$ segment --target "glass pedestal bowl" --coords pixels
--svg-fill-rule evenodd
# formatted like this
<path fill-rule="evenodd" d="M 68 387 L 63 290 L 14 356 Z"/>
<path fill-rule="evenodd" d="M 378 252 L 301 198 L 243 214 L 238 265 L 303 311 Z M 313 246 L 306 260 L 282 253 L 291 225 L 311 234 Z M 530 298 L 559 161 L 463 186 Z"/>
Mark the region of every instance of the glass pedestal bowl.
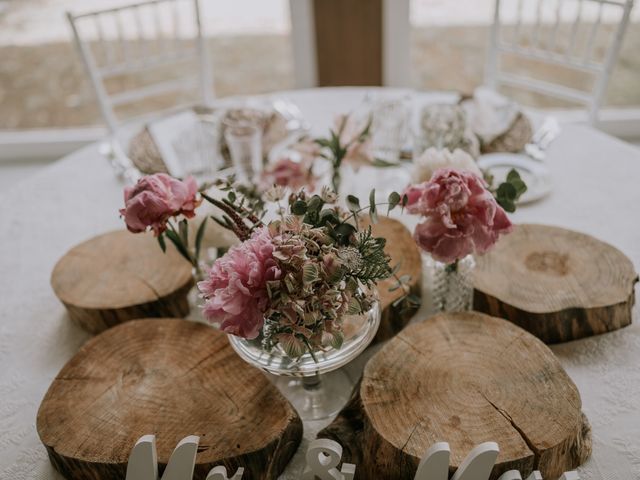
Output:
<path fill-rule="evenodd" d="M 251 340 L 229 335 L 230 344 L 243 360 L 256 367 L 281 378 L 277 385 L 285 396 L 294 406 L 303 420 L 318 420 L 328 418 L 338 413 L 350 398 L 353 384 L 347 375 L 339 369 L 350 362 L 363 352 L 376 335 L 381 319 L 380 303 L 376 301 L 369 310 L 359 315 L 348 315 L 343 318 L 344 343 L 339 350 L 331 347 L 311 353 L 307 352 L 298 358 L 290 358 L 279 345 L 268 351 L 263 348 L 261 337 Z M 324 375 L 333 372 L 328 376 Z"/>

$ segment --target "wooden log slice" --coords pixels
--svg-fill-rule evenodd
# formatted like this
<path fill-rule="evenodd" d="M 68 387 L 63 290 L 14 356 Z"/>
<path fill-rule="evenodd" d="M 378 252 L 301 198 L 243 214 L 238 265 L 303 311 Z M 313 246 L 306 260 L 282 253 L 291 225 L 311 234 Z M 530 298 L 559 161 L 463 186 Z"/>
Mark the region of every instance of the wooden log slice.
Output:
<path fill-rule="evenodd" d="M 188 294 L 193 285 L 191 265 L 181 257 L 172 245 L 167 245 L 167 252 L 163 253 L 152 234 L 133 234 L 127 231 L 114 231 L 93 238 L 74 247 L 57 262 L 51 277 L 51 284 L 55 293 L 67 308 L 70 318 L 86 330 L 94 334 L 131 319 L 151 317 L 184 317 L 189 313 Z"/>
<path fill-rule="evenodd" d="M 413 479 L 420 461 L 428 447 L 437 442 L 448 441 L 451 449 L 450 473 L 454 472 L 473 447 L 483 442 L 496 441 L 501 449 L 490 479 L 495 479 L 507 470 L 518 469 L 524 476 L 539 468 L 544 478 L 557 478 L 564 472 L 575 468 L 587 459 L 591 451 L 590 426 L 581 411 L 581 399 L 576 387 L 553 354 L 541 341 L 509 322 L 475 312 L 463 312 L 451 314 L 440 314 L 423 322 L 407 327 L 386 344 L 366 365 L 362 379 L 350 402 L 333 423 L 320 433 L 319 437 L 335 439 L 345 447 L 346 461 L 357 463 L 361 478 L 390 479 Z"/>
<path fill-rule="evenodd" d="M 422 264 L 421 255 L 410 231 L 400 222 L 391 218 L 381 216 L 378 223 L 372 226 L 372 231 L 375 236 L 382 237 L 387 240 L 385 251 L 392 258 L 391 265 L 402 264 L 396 275 L 400 277 L 408 274 L 411 278 L 409 284 L 412 293 L 421 297 L 422 271 Z M 390 338 L 405 327 L 417 309 L 409 310 L 394 306 L 394 302 L 404 294 L 401 288 L 390 293 L 389 289 L 397 282 L 393 277 L 378 283 L 378 289 L 382 310 L 382 317 L 379 329 L 374 342 L 386 340 Z"/>
<path fill-rule="evenodd" d="M 491 252 L 478 258 L 475 279 L 474 309 L 508 319 L 548 343 L 562 342 L 603 333 L 629 325 L 632 320 L 632 308 L 635 300 L 634 289 L 638 276 L 631 261 L 617 249 L 588 235 L 552 226 L 526 224 L 517 226 L 513 233 L 502 238 Z"/>
<path fill-rule="evenodd" d="M 276 479 L 298 447 L 302 433 L 302 423 L 294 409 L 260 371 L 243 362 L 229 345 L 226 335 L 205 325 L 181 319 L 145 319 L 128 322 L 108 330 L 88 341 L 59 373 L 44 397 L 37 416 L 37 430 L 53 465 L 66 478 L 76 480 L 107 480 L 124 478 L 129 455 L 138 438 L 146 434 L 156 434 L 158 459 L 162 471 L 178 441 L 189 435 L 200 436 L 194 479 L 203 480 L 212 466 L 224 464 L 232 473 L 240 466 L 245 468 L 245 479 Z"/>

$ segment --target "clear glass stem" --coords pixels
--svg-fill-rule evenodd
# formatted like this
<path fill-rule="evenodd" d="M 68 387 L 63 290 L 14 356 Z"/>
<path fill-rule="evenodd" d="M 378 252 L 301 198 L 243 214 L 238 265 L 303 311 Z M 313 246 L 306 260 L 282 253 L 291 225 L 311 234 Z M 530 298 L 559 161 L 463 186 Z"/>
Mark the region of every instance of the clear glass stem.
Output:
<path fill-rule="evenodd" d="M 316 374 L 316 375 L 306 377 L 302 377 L 302 385 L 305 390 L 309 392 L 316 391 L 322 387 L 322 380 L 320 375 Z"/>
<path fill-rule="evenodd" d="M 328 419 L 336 415 L 347 403 L 351 395 L 353 384 L 347 375 L 340 369 L 329 373 L 302 377 L 277 377 L 273 379 L 275 383 L 286 398 L 291 402 L 303 421 L 312 421 Z"/>

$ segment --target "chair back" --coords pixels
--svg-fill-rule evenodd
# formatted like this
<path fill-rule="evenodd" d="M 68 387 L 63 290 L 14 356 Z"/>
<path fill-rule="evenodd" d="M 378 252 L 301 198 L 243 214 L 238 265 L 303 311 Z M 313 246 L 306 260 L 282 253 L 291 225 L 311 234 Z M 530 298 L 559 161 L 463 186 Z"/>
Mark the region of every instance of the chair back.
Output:
<path fill-rule="evenodd" d="M 590 122 L 595 123 L 605 94 L 609 77 L 618 57 L 633 5 L 633 0 L 496 0 L 487 67 L 485 71 L 485 83 L 494 90 L 505 85 L 587 106 Z M 551 80 L 534 77 L 529 73 L 523 75 L 515 65 L 521 65 L 523 60 L 530 65 L 530 71 L 536 65 L 555 66 L 554 72 L 560 77 Z M 576 73 L 581 80 L 576 82 Z M 511 66 L 506 64 L 512 59 Z"/>
<path fill-rule="evenodd" d="M 115 134 L 117 128 L 128 115 L 130 121 L 133 112 L 137 112 L 136 103 L 146 100 L 145 107 L 150 107 L 157 116 L 158 111 L 178 108 L 197 103 L 209 105 L 213 98 L 212 74 L 203 32 L 199 0 L 149 0 L 102 10 L 77 14 L 67 13 L 76 44 L 96 94 L 103 117 L 111 133 Z M 189 102 L 183 97 L 190 97 Z"/>

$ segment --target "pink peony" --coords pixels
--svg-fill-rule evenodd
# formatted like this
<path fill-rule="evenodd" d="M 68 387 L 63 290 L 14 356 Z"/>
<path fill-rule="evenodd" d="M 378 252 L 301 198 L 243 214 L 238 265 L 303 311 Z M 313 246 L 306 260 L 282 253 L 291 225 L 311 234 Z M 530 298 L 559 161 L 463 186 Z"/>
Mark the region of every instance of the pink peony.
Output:
<path fill-rule="evenodd" d="M 191 219 L 195 214 L 195 209 L 202 201 L 197 199 L 197 183 L 192 177 L 188 177 L 185 181 L 181 181 L 162 173 L 142 177 L 133 187 L 126 187 L 124 191 L 125 208 L 121 209 L 120 213 L 124 218 L 128 230 L 134 233 L 144 232 L 150 226 L 157 237 L 166 229 L 166 222 L 172 216 L 183 215 Z"/>
<path fill-rule="evenodd" d="M 418 245 L 433 256 L 436 260 L 446 263 L 453 263 L 469 254 L 486 252 L 495 244 L 501 234 L 511 232 L 512 225 L 505 211 L 500 207 L 482 179 L 470 172 L 448 168 L 436 170 L 429 182 L 410 187 L 405 192 L 410 199 L 406 209 L 412 213 L 421 214 L 425 220 L 416 227 L 414 237 Z"/>
<path fill-rule="evenodd" d="M 311 163 L 304 160 L 297 162 L 288 157 L 283 157 L 267 167 L 262 174 L 262 183 L 265 188 L 275 185 L 286 187 L 296 190 L 307 186 L 313 189 L 314 179 L 311 173 Z"/>
<path fill-rule="evenodd" d="M 282 273 L 273 255 L 274 246 L 268 228 L 260 228 L 254 232 L 250 239 L 232 248 L 222 257 L 216 260 L 208 273 L 209 278 L 198 283 L 198 288 L 206 301 L 203 312 L 206 318 L 211 322 L 220 322 L 222 331 L 249 339 L 257 338 L 264 323 L 264 314 L 268 307 L 269 300 L 266 285 L 268 281 L 279 279 Z"/>

